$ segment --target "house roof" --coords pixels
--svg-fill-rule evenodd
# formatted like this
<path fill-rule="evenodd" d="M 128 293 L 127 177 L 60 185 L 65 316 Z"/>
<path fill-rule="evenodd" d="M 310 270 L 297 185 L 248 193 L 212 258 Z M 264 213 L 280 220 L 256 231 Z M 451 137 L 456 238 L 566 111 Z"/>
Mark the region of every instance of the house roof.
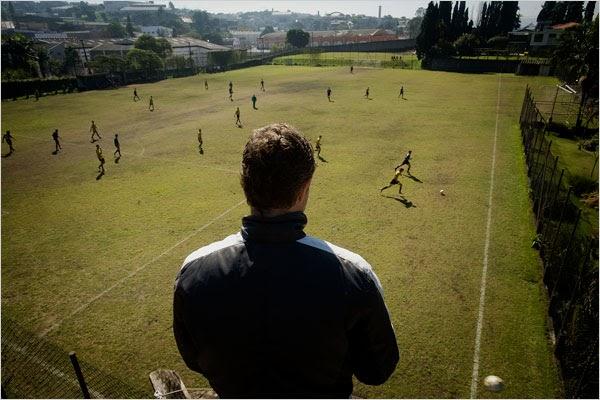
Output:
<path fill-rule="evenodd" d="M 97 51 L 113 51 L 126 52 L 132 49 L 133 48 L 133 44 L 122 44 L 108 43 L 104 43 L 92 48 L 90 51 L 94 52 Z"/>
<path fill-rule="evenodd" d="M 186 47 L 191 46 L 196 47 L 200 47 L 215 51 L 227 51 L 231 50 L 230 48 L 216 44 L 201 40 L 189 37 L 176 37 L 174 38 L 165 38 L 171 45 L 173 47 Z"/>
<path fill-rule="evenodd" d="M 395 31 L 380 29 L 351 29 L 347 30 L 338 30 L 316 31 L 307 31 L 313 38 L 322 37 L 327 37 L 360 36 L 370 36 L 391 35 L 395 35 Z M 286 31 L 280 31 L 263 35 L 262 38 L 274 39 L 286 37 L 287 33 Z"/>
<path fill-rule="evenodd" d="M 11 21 L 2 21 L 0 22 L 1 26 L 1 29 L 5 30 L 6 29 L 15 29 L 15 26 L 13 22 Z"/>

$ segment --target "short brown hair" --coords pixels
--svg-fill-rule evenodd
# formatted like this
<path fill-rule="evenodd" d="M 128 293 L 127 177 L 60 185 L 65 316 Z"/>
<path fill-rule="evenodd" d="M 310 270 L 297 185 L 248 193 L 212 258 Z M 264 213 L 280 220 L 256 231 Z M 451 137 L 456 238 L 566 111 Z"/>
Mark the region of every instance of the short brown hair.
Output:
<path fill-rule="evenodd" d="M 244 149 L 242 161 L 241 184 L 246 196 L 248 204 L 252 207 L 261 210 L 288 208 L 294 205 L 298 198 L 301 188 L 313 175 L 315 168 L 315 163 L 311 144 L 300 132 L 290 125 L 283 123 L 274 123 L 254 130 Z"/>

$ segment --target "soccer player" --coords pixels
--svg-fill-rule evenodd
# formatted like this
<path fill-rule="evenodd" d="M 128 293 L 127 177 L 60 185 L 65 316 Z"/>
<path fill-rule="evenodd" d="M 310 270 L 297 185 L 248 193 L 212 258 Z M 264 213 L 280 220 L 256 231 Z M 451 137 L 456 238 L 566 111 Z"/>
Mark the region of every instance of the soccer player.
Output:
<path fill-rule="evenodd" d="M 317 156 L 320 157 L 321 147 L 321 143 L 322 135 L 319 135 L 319 136 L 316 142 L 315 147 L 315 151 L 317 152 Z"/>
<path fill-rule="evenodd" d="M 100 145 L 97 144 L 96 147 L 96 151 L 97 157 L 100 162 L 100 164 L 98 167 L 98 171 L 102 173 L 106 172 L 105 171 L 104 168 L 105 160 L 102 154 L 102 150 L 100 146 Z"/>
<path fill-rule="evenodd" d="M 154 111 L 154 103 L 153 98 L 154 97 L 150 96 L 149 103 L 149 109 L 150 111 Z"/>
<path fill-rule="evenodd" d="M 230 101 L 234 102 L 233 101 L 233 97 L 232 99 L 233 94 L 233 90 L 231 86 L 229 88 L 229 97 Z"/>
<path fill-rule="evenodd" d="M 199 147 L 198 145 L 199 151 L 199 153 L 202 154 L 204 153 L 203 148 L 202 130 L 199 127 L 198 132 L 198 139 Z"/>
<path fill-rule="evenodd" d="M 380 189 L 380 193 L 384 190 L 391 187 L 395 185 L 399 185 L 399 189 L 398 193 L 401 194 L 402 184 L 401 182 L 400 184 L 399 178 L 402 174 L 403 170 L 399 165 L 395 169 L 395 173 L 393 178 L 390 182 L 389 185 L 385 186 Z"/>
<path fill-rule="evenodd" d="M 264 81 L 261 77 L 261 83 L 260 81 L 261 87 L 261 89 L 264 93 L 265 89 L 264 84 Z"/>
<path fill-rule="evenodd" d="M 135 87 L 134 89 L 133 98 L 134 102 L 140 100 L 141 100 L 137 93 L 137 89 Z"/>
<path fill-rule="evenodd" d="M 118 134 L 115 134 L 114 143 L 116 149 L 114 153 L 115 157 L 118 152 L 119 155 L 119 159 L 121 156 L 120 147 L 120 143 L 118 138 Z"/>
<path fill-rule="evenodd" d="M 256 111 L 257 107 L 256 109 L 256 104 L 257 98 L 255 94 L 254 93 L 251 99 L 253 105 L 253 109 L 255 109 Z"/>
<path fill-rule="evenodd" d="M 412 156 L 412 152 L 413 151 L 409 150 L 405 157 L 403 161 L 400 165 L 401 166 L 407 165 L 408 166 L 407 170 L 407 174 L 411 175 L 410 173 L 411 163 L 410 165 L 410 160 Z"/>
<path fill-rule="evenodd" d="M 206 79 L 205 80 L 204 82 L 205 90 L 208 90 L 208 83 Z"/>
<path fill-rule="evenodd" d="M 402 97 L 400 98 L 404 99 L 404 89 L 402 85 L 401 87 L 399 97 Z"/>
<path fill-rule="evenodd" d="M 4 134 L 2 138 L 2 142 L 6 142 L 8 144 L 9 148 L 9 154 L 13 153 L 14 151 L 12 140 L 14 139 L 11 134 L 9 130 L 8 131 L 7 129 L 6 134 Z"/>
<path fill-rule="evenodd" d="M 235 112 L 236 122 L 236 126 L 241 127 L 242 125 L 240 118 L 240 111 L 239 107 L 237 107 Z"/>
<path fill-rule="evenodd" d="M 370 88 L 368 87 L 367 86 L 364 97 L 368 99 L 369 99 Z"/>
<path fill-rule="evenodd" d="M 353 70 L 354 68 L 352 64 L 350 67 L 350 73 L 353 74 Z"/>
<path fill-rule="evenodd" d="M 331 97 L 330 99 L 331 93 L 332 91 L 330 87 L 328 87 L 327 92 L 327 97 L 329 102 L 331 102 Z"/>
<path fill-rule="evenodd" d="M 54 129 L 56 130 L 52 133 L 52 137 L 55 143 L 55 153 L 58 153 L 62 148 L 59 141 L 59 136 L 58 129 Z"/>
<path fill-rule="evenodd" d="M 35 92 L 35 97 L 36 101 L 39 101 L 40 93 L 39 89 L 36 89 Z"/>
<path fill-rule="evenodd" d="M 98 136 L 98 139 L 102 139 L 101 138 L 98 132 L 97 126 L 96 126 L 94 121 L 92 119 L 91 123 L 92 122 L 90 129 L 91 133 L 92 131 L 91 139 L 91 143 L 93 143 L 95 142 L 94 135 Z"/>

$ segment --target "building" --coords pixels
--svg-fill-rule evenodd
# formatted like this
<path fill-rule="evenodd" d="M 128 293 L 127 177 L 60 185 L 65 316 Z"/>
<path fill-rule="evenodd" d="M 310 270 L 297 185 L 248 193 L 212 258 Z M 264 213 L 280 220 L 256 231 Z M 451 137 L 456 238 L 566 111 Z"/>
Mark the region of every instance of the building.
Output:
<path fill-rule="evenodd" d="M 11 21 L 2 21 L 0 22 L 1 26 L 1 32 L 2 34 L 6 34 L 13 33 L 15 30 L 15 26 L 13 22 Z"/>
<path fill-rule="evenodd" d="M 154 4 L 153 2 L 145 3 L 136 3 L 132 2 L 129 6 L 124 7 L 119 10 L 120 12 L 133 13 L 153 12 L 157 12 L 165 9 L 165 5 L 161 4 Z"/>
<path fill-rule="evenodd" d="M 131 4 L 135 4 L 137 2 L 129 1 L 104 1 L 103 3 L 105 11 L 105 12 L 110 13 L 114 13 L 119 12 L 122 8 L 130 6 Z"/>
<path fill-rule="evenodd" d="M 565 30 L 572 27 L 578 26 L 579 24 L 575 22 L 571 22 L 549 26 L 549 22 L 544 21 L 538 24 L 535 31 L 532 34 L 530 43 L 530 47 L 532 51 L 545 49 L 557 46 L 559 42 L 559 38 L 564 31 Z"/>
<path fill-rule="evenodd" d="M 178 37 L 176 38 L 169 38 L 167 39 L 171 45 L 174 56 L 182 56 L 186 58 L 192 58 L 196 66 L 206 66 L 208 63 L 208 57 L 211 52 L 225 52 L 232 51 L 232 49 L 227 47 L 196 39 L 189 37 Z"/>
<path fill-rule="evenodd" d="M 173 29 L 171 28 L 160 26 L 142 26 L 141 29 L 142 34 L 146 34 L 151 36 L 154 37 L 160 37 L 169 38 L 173 36 Z"/>
<path fill-rule="evenodd" d="M 358 43 L 364 43 L 395 40 L 399 39 L 394 31 L 381 29 L 357 29 L 354 30 L 318 31 L 308 31 L 310 37 L 308 47 L 331 46 Z M 286 43 L 286 38 L 287 32 L 282 31 L 262 35 L 264 36 L 258 38 L 258 49 L 269 49 L 273 47 L 284 47 Z"/>
<path fill-rule="evenodd" d="M 236 49 L 249 49 L 257 45 L 258 39 L 261 33 L 260 31 L 228 31 L 234 39 L 233 46 Z"/>

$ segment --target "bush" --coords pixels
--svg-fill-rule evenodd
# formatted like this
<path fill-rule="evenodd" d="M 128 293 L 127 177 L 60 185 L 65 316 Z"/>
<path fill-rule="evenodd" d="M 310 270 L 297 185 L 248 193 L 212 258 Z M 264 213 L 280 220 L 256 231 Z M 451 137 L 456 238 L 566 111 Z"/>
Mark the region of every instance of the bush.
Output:
<path fill-rule="evenodd" d="M 461 56 L 468 56 L 476 54 L 476 49 L 481 46 L 480 39 L 476 35 L 472 34 L 463 34 L 454 42 L 454 46 L 457 52 Z"/>
<path fill-rule="evenodd" d="M 591 178 L 577 175 L 571 177 L 570 182 L 569 182 L 572 187 L 573 192 L 576 196 L 580 197 L 585 194 L 593 192 L 598 189 L 598 184 L 596 180 Z"/>
<path fill-rule="evenodd" d="M 504 36 L 497 36 L 490 38 L 487 42 L 488 46 L 493 48 L 496 49 L 505 49 L 507 46 L 508 42 L 508 38 Z"/>

